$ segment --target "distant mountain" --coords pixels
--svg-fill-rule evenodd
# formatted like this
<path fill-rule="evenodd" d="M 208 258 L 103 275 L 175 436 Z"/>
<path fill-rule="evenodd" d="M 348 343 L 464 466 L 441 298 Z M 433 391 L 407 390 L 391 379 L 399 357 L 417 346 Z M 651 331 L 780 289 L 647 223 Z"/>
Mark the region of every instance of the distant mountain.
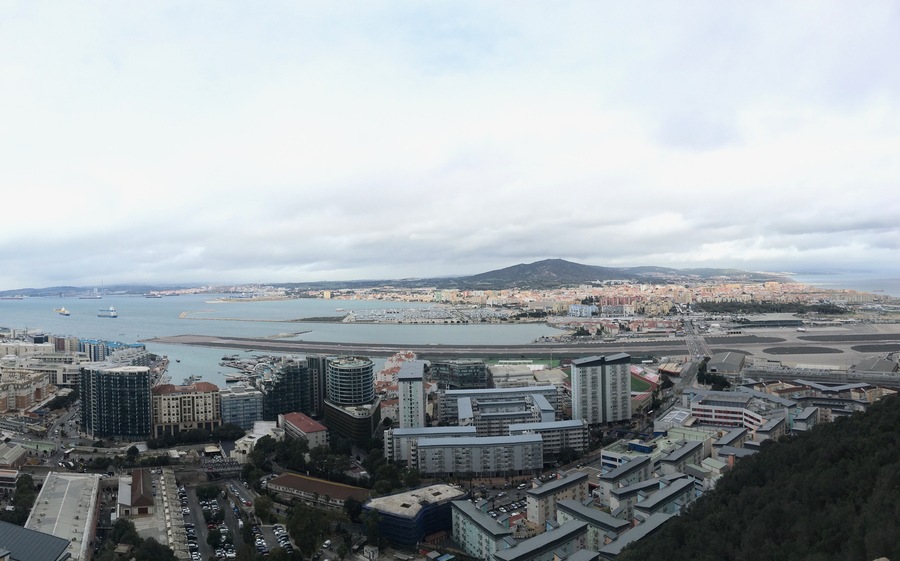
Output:
<path fill-rule="evenodd" d="M 521 264 L 469 276 L 386 280 L 329 281 L 286 283 L 269 283 L 274 286 L 298 291 L 356 289 L 384 286 L 413 288 L 432 287 L 448 289 L 490 289 L 521 288 L 548 289 L 567 286 L 615 281 L 654 283 L 684 283 L 714 280 L 740 282 L 759 282 L 771 280 L 790 281 L 788 277 L 770 273 L 759 273 L 730 269 L 697 268 L 691 269 L 679 269 L 651 266 L 620 268 L 586 265 L 560 259 L 547 259 L 527 264 Z M 24 295 L 29 297 L 64 296 L 80 296 L 93 292 L 94 287 L 57 286 L 45 288 L 27 288 L 14 290 L 0 291 L 0 296 Z M 103 287 L 103 294 L 128 294 L 135 295 L 153 291 L 194 288 L 201 285 L 110 285 Z"/>
<path fill-rule="evenodd" d="M 457 284 L 460 288 L 549 288 L 569 285 L 616 281 L 632 281 L 652 283 L 669 282 L 673 283 L 686 282 L 694 282 L 713 279 L 749 282 L 758 282 L 772 280 L 790 280 L 770 273 L 757 273 L 733 269 L 721 269 L 705 268 L 683 269 L 649 266 L 618 268 L 578 264 L 561 259 L 549 259 L 527 264 L 522 264 L 470 276 L 443 280 Z"/>
<path fill-rule="evenodd" d="M 522 264 L 457 279 L 463 285 L 473 287 L 483 286 L 498 287 L 548 287 L 588 283 L 598 281 L 621 280 L 633 280 L 639 276 L 623 269 L 586 265 L 575 263 L 561 259 L 548 259 L 528 264 Z"/>

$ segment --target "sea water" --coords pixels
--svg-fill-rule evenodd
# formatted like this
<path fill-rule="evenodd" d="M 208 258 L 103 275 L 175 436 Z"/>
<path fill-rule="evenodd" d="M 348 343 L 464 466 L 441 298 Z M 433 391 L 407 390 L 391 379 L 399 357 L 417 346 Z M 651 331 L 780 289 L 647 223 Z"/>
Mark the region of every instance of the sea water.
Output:
<path fill-rule="evenodd" d="M 887 295 L 900 298 L 900 275 L 896 275 L 873 273 L 849 273 L 841 273 L 806 275 L 798 275 L 790 277 L 797 282 L 820 288 L 833 290 L 846 289 Z"/>
<path fill-rule="evenodd" d="M 0 326 L 13 329 L 36 331 L 54 335 L 132 343 L 160 337 L 186 334 L 349 343 L 482 345 L 487 344 L 526 344 L 542 336 L 552 336 L 561 332 L 542 323 L 528 324 L 490 324 L 416 325 L 339 323 L 346 311 L 383 308 L 427 308 L 433 304 L 359 300 L 297 299 L 266 301 L 219 301 L 220 295 L 202 294 L 147 299 L 142 296 L 104 295 L 102 299 L 81 299 L 69 297 L 26 298 L 22 300 L 0 300 Z M 193 374 L 224 388 L 224 374 L 236 371 L 219 365 L 223 356 L 236 354 L 247 358 L 257 353 L 246 348 L 213 348 L 145 342 L 148 352 L 169 357 L 169 374 L 173 383 L 180 383 Z M 98 311 L 112 306 L 117 310 L 118 318 L 98 318 Z M 294 319 L 333 317 L 335 322 L 298 322 Z M 53 310 L 66 307 L 72 315 L 62 316 Z M 384 361 L 373 359 L 377 366 Z"/>

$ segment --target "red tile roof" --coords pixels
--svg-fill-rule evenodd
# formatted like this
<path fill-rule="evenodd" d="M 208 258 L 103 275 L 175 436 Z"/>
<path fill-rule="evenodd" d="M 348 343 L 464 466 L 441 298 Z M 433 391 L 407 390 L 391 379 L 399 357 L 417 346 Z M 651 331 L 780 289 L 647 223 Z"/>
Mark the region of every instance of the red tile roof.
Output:
<path fill-rule="evenodd" d="M 155 394 L 193 393 L 218 392 L 219 390 L 218 386 L 209 382 L 198 382 L 187 386 L 182 385 L 164 384 L 153 387 L 151 391 Z"/>
<path fill-rule="evenodd" d="M 326 431 L 326 427 L 302 413 L 296 412 L 292 413 L 283 414 L 284 422 L 292 425 L 305 434 Z"/>

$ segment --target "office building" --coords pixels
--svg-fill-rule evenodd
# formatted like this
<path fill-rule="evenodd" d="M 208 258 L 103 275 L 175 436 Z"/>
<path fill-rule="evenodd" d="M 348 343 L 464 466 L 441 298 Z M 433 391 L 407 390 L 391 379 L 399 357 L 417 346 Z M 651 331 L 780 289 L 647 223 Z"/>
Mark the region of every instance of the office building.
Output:
<path fill-rule="evenodd" d="M 583 419 L 590 425 L 594 425 L 631 420 L 631 399 L 630 356 L 623 353 L 605 356 L 595 356 L 573 360 L 571 368 L 572 416 L 575 419 Z"/>
<path fill-rule="evenodd" d="M 174 436 L 182 432 L 199 429 L 204 431 L 211 432 L 222 425 L 219 387 L 209 382 L 198 382 L 187 386 L 179 386 L 168 384 L 154 386 L 151 391 L 151 402 L 154 438 L 162 438 L 166 436 Z"/>
<path fill-rule="evenodd" d="M 140 366 L 111 366 L 104 364 L 92 364 L 83 366 L 81 372 L 79 390 L 82 403 L 81 430 L 96 439 L 107 438 L 130 440 L 145 440 L 151 433 L 151 381 L 149 368 Z"/>
<path fill-rule="evenodd" d="M 222 423 L 235 425 L 245 430 L 251 430 L 255 422 L 262 420 L 263 394 L 257 389 L 244 385 L 237 384 L 228 386 L 219 392 Z"/>

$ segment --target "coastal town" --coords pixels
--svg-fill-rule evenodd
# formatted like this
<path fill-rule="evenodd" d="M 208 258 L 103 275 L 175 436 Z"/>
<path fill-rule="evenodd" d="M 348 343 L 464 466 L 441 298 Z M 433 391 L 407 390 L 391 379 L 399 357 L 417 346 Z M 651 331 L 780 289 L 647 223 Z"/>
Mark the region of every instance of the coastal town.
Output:
<path fill-rule="evenodd" d="M 38 491 L 21 524 L 74 559 L 109 558 L 114 548 L 103 539 L 130 523 L 140 537 L 170 547 L 177 559 L 203 560 L 288 554 L 288 558 L 478 559 L 484 561 L 546 561 L 551 554 L 578 560 L 615 559 L 626 546 L 652 534 L 718 484 L 733 466 L 764 450 L 764 444 L 863 412 L 900 389 L 900 304 L 884 294 L 822 289 L 782 282 L 639 285 L 621 282 L 556 289 L 479 291 L 377 288 L 294 293 L 274 287 L 229 287 L 217 301 L 238 305 L 298 298 L 334 300 L 334 315 L 314 320 L 340 323 L 468 325 L 543 321 L 562 333 L 521 345 L 388 345 L 306 342 L 287 334 L 269 339 L 171 335 L 153 341 L 223 348 L 218 367 L 228 370 L 223 388 L 196 375 L 175 384 L 167 373 L 169 358 L 148 352 L 145 343 L 90 340 L 8 328 L 0 341 L 4 442 L 0 465 L 12 506 L 23 484 Z M 326 522 L 311 530 L 296 518 L 307 509 L 323 513 Z M 350 301 L 382 300 L 376 309 L 352 309 Z M 51 513 L 83 512 L 63 525 Z M 81 488 L 77 497 L 56 493 L 61 485 Z M 387 357 L 377 369 L 374 356 Z"/>

